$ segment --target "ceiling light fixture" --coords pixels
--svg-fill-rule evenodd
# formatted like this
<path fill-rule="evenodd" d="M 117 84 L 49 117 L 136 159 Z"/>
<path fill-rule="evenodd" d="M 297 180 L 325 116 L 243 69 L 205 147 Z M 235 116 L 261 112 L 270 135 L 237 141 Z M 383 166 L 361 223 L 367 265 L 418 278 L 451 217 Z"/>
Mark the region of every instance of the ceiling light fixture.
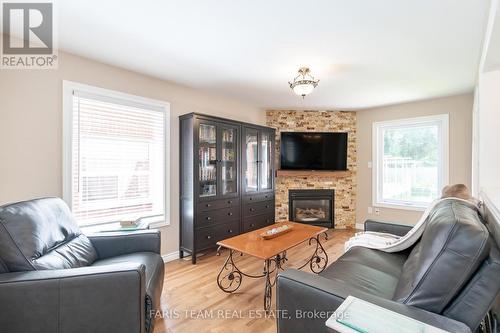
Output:
<path fill-rule="evenodd" d="M 310 73 L 310 69 L 306 67 L 303 67 L 298 70 L 299 75 L 294 78 L 293 82 L 288 82 L 291 89 L 298 95 L 302 96 L 303 98 L 307 95 L 311 93 L 318 84 L 319 80 L 315 80 L 313 76 Z"/>

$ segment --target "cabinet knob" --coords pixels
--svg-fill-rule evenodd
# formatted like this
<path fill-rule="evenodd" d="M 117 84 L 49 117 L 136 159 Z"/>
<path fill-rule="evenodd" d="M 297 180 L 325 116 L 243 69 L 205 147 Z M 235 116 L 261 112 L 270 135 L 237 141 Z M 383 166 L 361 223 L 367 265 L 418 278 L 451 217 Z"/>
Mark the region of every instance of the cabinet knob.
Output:
<path fill-rule="evenodd" d="M 270 208 L 270 205 L 266 205 L 265 208 Z"/>
<path fill-rule="evenodd" d="M 256 210 L 253 208 L 248 209 L 252 212 Z"/>
<path fill-rule="evenodd" d="M 228 233 L 232 233 L 233 231 L 234 230 L 230 229 L 229 228 Z"/>
<path fill-rule="evenodd" d="M 232 204 L 232 200 L 228 200 L 227 204 L 228 202 L 228 204 Z"/>
<path fill-rule="evenodd" d="M 256 225 L 253 223 L 249 225 L 252 227 L 254 227 Z"/>
<path fill-rule="evenodd" d="M 211 236 L 209 235 L 205 238 L 210 239 L 211 239 Z"/>
<path fill-rule="evenodd" d="M 251 201 L 254 199 L 251 197 L 248 199 Z"/>
<path fill-rule="evenodd" d="M 206 206 L 207 207 L 211 207 L 211 204 L 207 203 Z"/>
<path fill-rule="evenodd" d="M 212 218 L 209 216 L 207 216 L 206 219 L 208 221 L 210 221 Z"/>
<path fill-rule="evenodd" d="M 230 212 L 226 215 L 231 216 L 234 214 L 231 212 Z"/>

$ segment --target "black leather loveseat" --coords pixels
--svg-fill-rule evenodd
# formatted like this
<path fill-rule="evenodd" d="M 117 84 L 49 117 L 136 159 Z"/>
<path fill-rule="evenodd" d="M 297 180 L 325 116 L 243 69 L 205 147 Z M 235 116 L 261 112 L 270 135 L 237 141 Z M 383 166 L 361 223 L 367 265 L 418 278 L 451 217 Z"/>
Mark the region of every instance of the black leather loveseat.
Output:
<path fill-rule="evenodd" d="M 440 203 L 429 217 L 428 223 L 422 236 L 414 247 L 403 252 L 389 253 L 358 247 L 353 248 L 324 270 L 319 276 L 296 270 L 287 270 L 278 276 L 277 287 L 277 308 L 288 316 L 278 316 L 278 331 L 283 333 L 306 332 L 332 332 L 324 326 L 326 319 L 322 313 L 331 313 L 350 295 L 363 299 L 451 332 L 475 332 L 497 296 L 500 288 L 500 268 L 499 239 L 495 239 L 476 211 L 467 204 L 457 200 L 451 200 Z M 401 235 L 409 231 L 408 227 L 372 221 L 366 221 L 365 230 L 387 232 Z"/>
<path fill-rule="evenodd" d="M 164 266 L 160 253 L 160 235 L 158 231 L 150 231 L 127 233 L 107 233 L 87 237 L 80 232 L 66 204 L 58 198 L 46 198 L 12 204 L 0 207 L 0 332 L 16 333 L 47 332 L 71 333 L 86 332 L 153 332 L 154 310 L 159 309 L 159 305 L 164 275 Z"/>

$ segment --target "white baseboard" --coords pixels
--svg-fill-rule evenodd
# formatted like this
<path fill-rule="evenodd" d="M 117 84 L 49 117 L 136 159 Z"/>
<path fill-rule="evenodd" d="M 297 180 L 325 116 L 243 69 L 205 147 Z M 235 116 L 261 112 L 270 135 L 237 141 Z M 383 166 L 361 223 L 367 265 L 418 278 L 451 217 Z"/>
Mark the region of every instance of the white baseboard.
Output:
<path fill-rule="evenodd" d="M 355 227 L 357 231 L 358 230 L 364 230 L 364 224 L 362 223 L 356 223 Z"/>
<path fill-rule="evenodd" d="M 164 262 L 165 263 L 179 259 L 179 251 L 176 251 L 174 252 L 162 255 L 162 258 Z"/>

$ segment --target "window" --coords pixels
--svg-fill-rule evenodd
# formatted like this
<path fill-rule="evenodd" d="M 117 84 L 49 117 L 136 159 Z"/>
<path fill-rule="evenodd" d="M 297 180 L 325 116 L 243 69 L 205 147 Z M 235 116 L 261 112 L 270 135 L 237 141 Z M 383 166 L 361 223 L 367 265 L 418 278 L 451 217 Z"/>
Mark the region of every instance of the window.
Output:
<path fill-rule="evenodd" d="M 373 206 L 407 209 L 422 210 L 432 201 L 439 197 L 442 187 L 448 183 L 448 115 L 439 115 L 437 116 L 425 117 L 373 123 Z"/>
<path fill-rule="evenodd" d="M 70 82 L 64 82 L 64 198 L 70 206 L 79 225 L 84 226 L 108 223 L 123 220 L 133 220 L 146 219 L 158 225 L 168 223 L 168 196 L 169 172 L 167 160 L 169 143 L 169 104 L 161 102 Z"/>

